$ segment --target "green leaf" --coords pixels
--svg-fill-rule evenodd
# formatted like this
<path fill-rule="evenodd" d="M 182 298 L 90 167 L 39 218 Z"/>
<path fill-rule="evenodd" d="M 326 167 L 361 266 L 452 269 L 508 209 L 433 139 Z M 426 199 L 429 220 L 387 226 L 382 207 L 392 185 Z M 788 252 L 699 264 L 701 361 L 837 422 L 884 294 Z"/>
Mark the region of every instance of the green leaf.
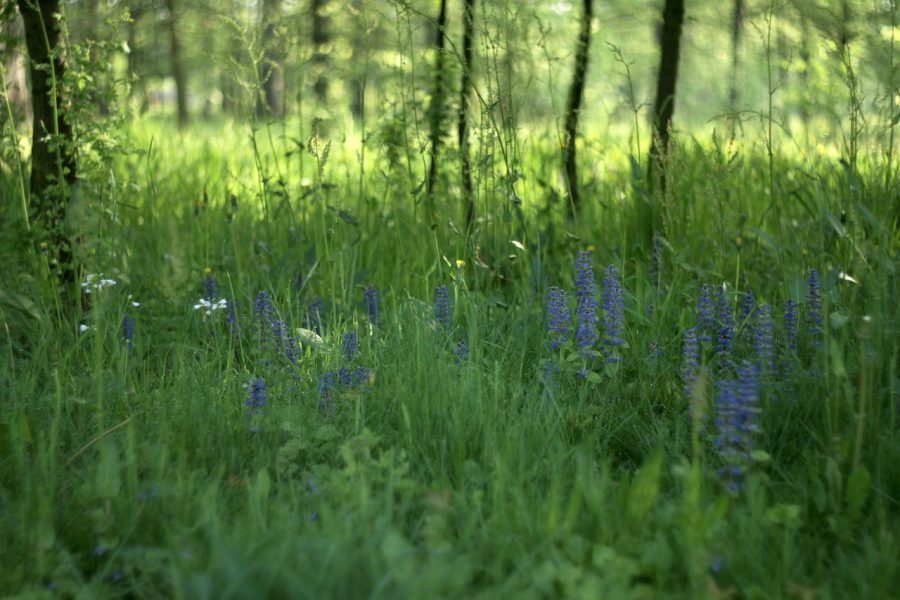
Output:
<path fill-rule="evenodd" d="M 853 470 L 847 481 L 846 494 L 846 502 L 849 517 L 854 520 L 858 519 L 860 516 L 869 492 L 871 480 L 870 474 L 864 466 L 860 465 Z"/>
<path fill-rule="evenodd" d="M 832 329 L 837 330 L 841 328 L 849 322 L 850 317 L 838 311 L 834 311 L 829 316 L 829 321 Z"/>
<path fill-rule="evenodd" d="M 635 521 L 641 521 L 653 507 L 659 488 L 659 481 L 662 462 L 662 453 L 658 451 L 652 455 L 636 473 L 629 492 L 628 503 L 628 509 L 629 517 Z"/>
<path fill-rule="evenodd" d="M 329 352 L 328 346 L 324 339 L 313 331 L 303 328 L 296 328 L 295 331 L 298 337 L 299 341 L 325 353 Z"/>
<path fill-rule="evenodd" d="M 751 226 L 748 230 L 751 235 L 768 248 L 776 255 L 780 253 L 780 250 L 776 241 L 771 235 L 760 229 Z"/>
<path fill-rule="evenodd" d="M 326 442 L 336 439 L 339 435 L 337 428 L 332 425 L 323 425 L 318 428 L 315 434 L 315 439 L 319 441 Z"/>
<path fill-rule="evenodd" d="M 27 417 L 24 412 L 16 410 L 14 420 L 11 424 L 13 439 L 16 439 L 27 444 L 33 443 L 33 438 L 28 421 Z"/>
<path fill-rule="evenodd" d="M 762 450 L 752 450 L 750 457 L 754 462 L 763 463 L 769 462 L 771 460 L 771 456 L 766 452 Z"/>
<path fill-rule="evenodd" d="M 264 501 L 268 498 L 271 488 L 271 479 L 267 470 L 262 468 L 258 473 L 256 479 L 256 493 L 259 500 Z"/>
<path fill-rule="evenodd" d="M 602 382 L 602 377 L 597 373 L 592 371 L 587 373 L 586 378 L 589 382 L 594 384 L 598 384 Z"/>
<path fill-rule="evenodd" d="M 119 454 L 118 450 L 114 444 L 108 440 L 100 445 L 100 460 L 97 467 L 96 480 L 96 492 L 98 497 L 103 498 L 113 498 L 117 496 L 121 487 L 120 465 Z"/>
<path fill-rule="evenodd" d="M 23 313 L 27 316 L 36 320 L 41 320 L 41 314 L 34 302 L 25 296 L 21 294 L 0 288 L 0 304 L 10 307 Z"/>

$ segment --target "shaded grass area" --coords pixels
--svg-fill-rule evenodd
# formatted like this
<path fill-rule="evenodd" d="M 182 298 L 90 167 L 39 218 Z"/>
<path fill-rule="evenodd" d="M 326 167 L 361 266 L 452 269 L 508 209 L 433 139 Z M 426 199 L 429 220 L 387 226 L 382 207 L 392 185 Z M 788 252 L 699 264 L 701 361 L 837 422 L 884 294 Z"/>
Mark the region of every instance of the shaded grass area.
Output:
<path fill-rule="evenodd" d="M 91 308 L 57 322 L 14 219 L 4 225 L 2 316 L 6 345 L 0 371 L 5 398 L 0 431 L 1 588 L 24 594 L 205 597 L 475 597 L 844 596 L 889 597 L 898 586 L 898 467 L 897 202 L 874 161 L 853 172 L 826 158 L 780 157 L 774 189 L 768 185 L 768 163 L 753 149 L 697 143 L 676 151 L 668 197 L 654 200 L 622 154 L 602 155 L 583 194 L 585 213 L 568 223 L 556 176 L 557 150 L 535 143 L 512 174 L 493 158 L 478 163 L 475 230 L 461 231 L 462 207 L 450 160 L 434 198 L 424 197 L 415 168 L 392 158 L 390 139 L 373 137 L 361 176 L 358 146 L 325 136 L 290 141 L 291 123 L 257 130 L 217 124 L 182 136 L 145 121 L 128 134 L 136 151 L 118 158 L 98 194 L 82 195 L 77 250 L 88 273 L 103 273 L 118 283 L 91 293 Z M 744 360 L 760 364 L 757 315 L 735 321 L 728 355 L 716 351 L 719 333 L 699 345 L 698 383 L 685 391 L 684 333 L 698 323 L 697 297 L 703 283 L 719 289 L 735 316 L 746 291 L 772 308 L 775 370 L 760 380 L 758 425 L 736 494 L 722 484 L 718 471 L 728 465 L 716 443 L 722 385 Z M 600 340 L 595 358 L 580 358 L 573 340 L 556 352 L 547 345 L 544 301 L 550 286 L 575 290 L 575 253 L 590 248 L 595 273 L 612 263 L 621 273 L 623 320 L 619 363 L 606 362 Z M 810 269 L 820 273 L 822 331 L 808 329 Z M 432 302 L 435 286 L 449 287 L 450 328 L 436 322 Z M 195 309 L 208 277 L 231 309 Z M 788 298 L 798 306 L 800 332 L 794 349 L 782 319 Z M 256 377 L 264 383 L 265 405 L 248 405 L 248 386 Z M 369 370 L 354 386 L 340 384 L 341 368 Z M 360 353 L 347 357 L 341 337 L 354 330 Z M 660 225 L 656 243 L 648 235 L 645 206 Z M 269 293 L 272 312 L 261 318 L 257 293 Z M 363 293 L 373 285 L 380 301 L 374 316 Z M 125 314 L 135 319 L 131 342 L 120 327 Z M 3 184 L 3 201 L 12 207 L 14 186 Z M 547 359 L 559 361 L 556 375 L 546 376 Z"/>

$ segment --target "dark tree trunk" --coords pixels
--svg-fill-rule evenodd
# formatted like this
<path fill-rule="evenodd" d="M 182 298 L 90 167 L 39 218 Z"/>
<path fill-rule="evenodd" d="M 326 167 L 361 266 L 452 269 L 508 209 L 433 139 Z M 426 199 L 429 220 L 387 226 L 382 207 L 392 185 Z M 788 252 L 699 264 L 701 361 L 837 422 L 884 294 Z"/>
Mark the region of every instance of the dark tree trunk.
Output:
<path fill-rule="evenodd" d="M 445 83 L 444 65 L 445 31 L 447 20 L 447 0 L 441 0 L 436 30 L 435 44 L 436 52 L 433 92 L 429 109 L 430 131 L 430 164 L 427 182 L 427 192 L 431 196 L 437 176 L 437 163 L 440 146 L 443 135 L 443 123 L 445 118 L 447 93 Z"/>
<path fill-rule="evenodd" d="M 76 178 L 76 165 L 71 124 L 62 117 L 63 101 L 61 84 L 66 68 L 61 40 L 60 22 L 55 16 L 61 11 L 59 0 L 18 0 L 19 9 L 23 18 L 25 39 L 29 57 L 33 127 L 30 182 L 30 193 L 38 244 L 47 244 L 51 264 L 58 272 L 64 285 L 74 283 L 74 266 L 72 262 L 71 247 L 64 230 L 64 222 L 69 191 Z M 51 59 L 51 49 L 56 53 L 55 58 Z"/>
<path fill-rule="evenodd" d="M 353 18 L 353 33 L 351 41 L 353 72 L 349 82 L 350 102 L 351 113 L 356 121 L 364 122 L 365 104 L 365 93 L 368 75 L 367 70 L 369 63 L 368 48 L 364 46 L 368 43 L 368 37 L 366 17 L 358 7 L 350 4 L 350 12 Z"/>
<path fill-rule="evenodd" d="M 311 0 L 310 8 L 312 15 L 312 41 L 314 48 L 313 63 L 316 67 L 316 79 L 314 85 L 314 89 L 317 97 L 321 103 L 327 104 L 329 83 L 328 79 L 325 73 L 328 62 L 328 51 L 327 47 L 331 38 L 329 19 L 327 13 L 327 0 Z"/>
<path fill-rule="evenodd" d="M 731 78 L 729 94 L 729 109 L 731 113 L 729 119 L 730 137 L 733 141 L 736 135 L 737 126 L 739 122 L 738 115 L 738 100 L 739 96 L 738 83 L 738 69 L 739 63 L 740 43 L 743 27 L 743 10 L 744 0 L 734 0 L 732 16 L 731 39 L 732 62 L 731 67 Z"/>
<path fill-rule="evenodd" d="M 661 54 L 653 116 L 653 137 L 649 154 L 649 164 L 648 169 L 651 176 L 651 181 L 659 185 L 660 190 L 664 191 L 666 184 L 667 155 L 670 137 L 670 128 L 675 106 L 675 98 L 682 26 L 684 17 L 684 0 L 665 0 L 660 40 Z"/>
<path fill-rule="evenodd" d="M 177 11 L 176 0 L 165 0 L 169 13 L 168 25 L 170 37 L 170 48 L 173 73 L 176 87 L 177 117 L 179 128 L 187 125 L 189 118 L 187 104 L 187 91 L 185 71 L 179 35 L 177 28 Z"/>
<path fill-rule="evenodd" d="M 263 58 L 259 66 L 259 74 L 262 85 L 262 94 L 257 101 L 257 114 L 261 116 L 281 115 L 283 111 L 283 94 L 284 86 L 282 70 L 282 53 L 276 30 L 280 14 L 280 0 L 263 0 L 262 7 L 262 17 L 263 31 L 261 39 L 264 51 Z"/>
<path fill-rule="evenodd" d="M 471 231 L 475 216 L 474 194 L 471 170 L 471 161 L 469 152 L 468 110 L 471 90 L 472 65 L 474 30 L 474 8 L 475 0 L 464 0 L 464 23 L 462 55 L 462 71 L 460 89 L 460 98 L 458 118 L 458 137 L 461 165 L 461 179 L 463 190 L 465 206 L 465 220 L 467 231 Z"/>
<path fill-rule="evenodd" d="M 570 209 L 574 212 L 578 209 L 579 203 L 576 151 L 576 139 L 578 122 L 583 100 L 591 36 L 591 25 L 593 13 L 593 0 L 583 0 L 583 9 L 579 36 L 577 42 L 575 62 L 566 111 L 564 130 L 564 143 L 563 152 L 565 176 L 570 200 Z"/>

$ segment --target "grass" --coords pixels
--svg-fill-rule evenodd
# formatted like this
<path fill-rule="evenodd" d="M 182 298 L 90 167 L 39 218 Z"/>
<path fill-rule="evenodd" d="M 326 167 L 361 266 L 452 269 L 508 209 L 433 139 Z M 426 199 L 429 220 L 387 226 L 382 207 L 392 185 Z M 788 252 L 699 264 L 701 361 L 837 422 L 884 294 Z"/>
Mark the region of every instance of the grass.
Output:
<path fill-rule="evenodd" d="M 245 125 L 200 124 L 186 136 L 151 120 L 134 122 L 126 135 L 136 151 L 116 157 L 100 194 L 87 196 L 78 250 L 88 272 L 103 273 L 118 283 L 92 293 L 90 311 L 60 320 L 41 302 L 49 293 L 20 245 L 20 224 L 4 224 L 2 324 L 6 343 L 0 369 L 5 398 L 0 416 L 0 589 L 25 597 L 757 597 L 889 597 L 900 587 L 898 425 L 897 215 L 879 166 L 860 160 L 860 174 L 850 174 L 828 157 L 777 156 L 774 190 L 767 187 L 769 162 L 758 147 L 727 148 L 700 141 L 677 149 L 668 198 L 656 205 L 664 225 L 659 254 L 653 259 L 633 207 L 649 196 L 614 143 L 600 145 L 579 221 L 569 222 L 558 194 L 556 149 L 535 140 L 524 146 L 512 202 L 502 168 L 483 160 L 476 174 L 478 225 L 466 236 L 452 160 L 441 177 L 432 217 L 415 182 L 422 166 L 391 162 L 391 135 L 370 138 L 363 178 L 354 140 L 319 138 L 317 158 L 307 151 L 310 130 L 292 122 L 251 130 Z M 752 338 L 741 337 L 756 321 L 737 321 L 731 355 L 719 356 L 712 342 L 701 344 L 698 383 L 684 393 L 683 335 L 696 321 L 697 295 L 702 284 L 726 285 L 726 301 L 735 311 L 747 289 L 773 309 L 778 371 L 760 384 L 759 431 L 751 436 L 755 454 L 734 494 L 716 473 L 725 464 L 714 441 L 720 384 L 742 360 L 759 361 Z M 598 278 L 608 263 L 619 268 L 624 296 L 621 362 L 579 358 L 571 341 L 558 354 L 548 349 L 543 301 L 551 285 L 574 291 L 574 258 L 589 247 Z M 252 314 L 258 291 L 270 294 L 274 317 L 286 323 L 296 361 L 284 354 L 284 340 Z M 806 279 L 811 268 L 821 274 L 823 332 L 810 336 L 802 318 L 810 308 Z M 238 330 L 226 323 L 226 311 L 195 311 L 207 274 L 236 312 Z M 367 367 L 369 376 L 351 388 L 335 383 L 323 400 L 322 377 L 343 368 Z M 435 286 L 448 285 L 452 315 L 449 333 L 436 326 L 431 307 Z M 796 301 L 801 327 L 796 351 L 790 349 L 781 323 L 783 302 Z M 256 377 L 265 383 L 265 406 L 248 414 L 248 385 Z M 350 360 L 342 354 L 341 336 L 350 330 L 359 334 L 360 354 Z M 378 324 L 369 319 L 363 293 L 369 284 L 379 291 Z M 120 323 L 126 313 L 135 319 L 133 345 L 124 341 Z M 316 339 L 309 305 L 318 299 L 323 322 Z M 4 173 L 3 202 L 15 202 L 11 176 Z M 545 361 L 556 356 L 559 374 L 545 378 Z M 470 351 L 463 362 L 453 352 L 461 338 Z"/>

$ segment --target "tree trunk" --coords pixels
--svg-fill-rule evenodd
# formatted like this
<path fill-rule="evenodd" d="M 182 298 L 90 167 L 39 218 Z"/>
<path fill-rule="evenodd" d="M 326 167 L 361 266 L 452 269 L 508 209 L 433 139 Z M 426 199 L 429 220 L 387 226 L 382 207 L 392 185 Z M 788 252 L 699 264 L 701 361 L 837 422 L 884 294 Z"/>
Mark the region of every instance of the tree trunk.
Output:
<path fill-rule="evenodd" d="M 743 10 L 744 0 L 734 0 L 731 28 L 731 48 L 732 54 L 731 59 L 731 78 L 729 94 L 729 110 L 731 114 L 729 118 L 729 130 L 730 139 L 734 140 L 736 136 L 737 126 L 739 122 L 738 114 L 738 100 L 739 96 L 737 71 L 739 63 L 740 41 L 743 28 Z"/>
<path fill-rule="evenodd" d="M 427 182 L 427 192 L 431 196 L 437 176 L 437 160 L 443 135 L 443 123 L 445 118 L 447 93 L 445 83 L 444 64 L 445 30 L 447 22 L 447 0 L 441 0 L 436 30 L 435 44 L 436 52 L 433 92 L 429 109 L 430 131 L 430 164 Z"/>
<path fill-rule="evenodd" d="M 263 30 L 261 39 L 264 52 L 263 58 L 259 66 L 259 74 L 263 92 L 257 101 L 257 115 L 262 116 L 270 116 L 281 115 L 283 111 L 283 96 L 284 84 L 282 70 L 282 53 L 276 30 L 280 14 L 280 0 L 262 0 L 262 18 Z"/>
<path fill-rule="evenodd" d="M 350 109 L 354 120 L 364 123 L 365 103 L 365 92 L 367 84 L 369 60 L 368 37 L 366 17 L 360 8 L 361 2 L 356 5 L 349 4 L 348 9 L 353 19 L 353 32 L 351 41 L 352 59 L 351 57 L 352 73 L 348 82 L 350 99 Z"/>
<path fill-rule="evenodd" d="M 651 176 L 651 183 L 655 178 L 661 191 L 665 192 L 668 147 L 670 138 L 670 128 L 675 106 L 675 98 L 681 35 L 684 13 L 684 0 L 665 0 L 663 11 L 663 20 L 660 40 L 661 54 L 653 116 L 653 137 L 649 154 L 649 163 L 648 170 Z"/>
<path fill-rule="evenodd" d="M 475 0 L 464 0 L 464 23 L 462 55 L 463 62 L 460 89 L 460 100 L 458 118 L 458 137 L 461 165 L 461 179 L 463 190 L 465 206 L 465 218 L 466 228 L 470 233 L 475 217 L 474 194 L 471 170 L 471 161 L 469 152 L 468 112 L 471 89 L 474 25 L 474 8 Z"/>
<path fill-rule="evenodd" d="M 177 117 L 179 127 L 183 127 L 187 125 L 189 118 L 187 104 L 187 92 L 185 70 L 184 66 L 179 34 L 177 28 L 177 11 L 176 0 L 166 0 L 166 5 L 168 9 L 169 13 L 168 25 L 170 37 L 170 48 L 173 73 L 176 87 Z"/>
<path fill-rule="evenodd" d="M 61 36 L 60 21 L 55 17 L 61 10 L 59 0 L 17 0 L 24 24 L 24 33 L 29 59 L 33 121 L 30 184 L 31 205 L 35 216 L 36 242 L 41 246 L 46 243 L 51 265 L 58 273 L 64 286 L 73 283 L 75 278 L 70 245 L 64 230 L 64 222 L 70 186 L 76 181 L 76 166 L 71 125 L 62 115 L 63 99 L 61 85 L 66 67 Z M 51 60 L 51 50 L 56 54 Z"/>
<path fill-rule="evenodd" d="M 565 176 L 570 200 L 570 209 L 573 213 L 578 210 L 579 202 L 576 151 L 576 139 L 579 114 L 582 106 L 591 37 L 591 25 L 593 13 L 593 0 L 583 0 L 583 9 L 579 36 L 577 41 L 575 62 L 569 94 L 564 127 L 564 143 L 563 152 Z"/>
<path fill-rule="evenodd" d="M 327 104 L 329 83 L 328 79 L 325 73 L 327 69 L 328 57 L 328 47 L 331 37 L 329 27 L 330 23 L 327 14 L 327 0 L 311 0 L 310 8 L 312 15 L 312 41 L 314 49 L 313 58 L 313 63 L 316 67 L 316 79 L 314 85 L 314 89 L 317 97 L 322 104 Z"/>

